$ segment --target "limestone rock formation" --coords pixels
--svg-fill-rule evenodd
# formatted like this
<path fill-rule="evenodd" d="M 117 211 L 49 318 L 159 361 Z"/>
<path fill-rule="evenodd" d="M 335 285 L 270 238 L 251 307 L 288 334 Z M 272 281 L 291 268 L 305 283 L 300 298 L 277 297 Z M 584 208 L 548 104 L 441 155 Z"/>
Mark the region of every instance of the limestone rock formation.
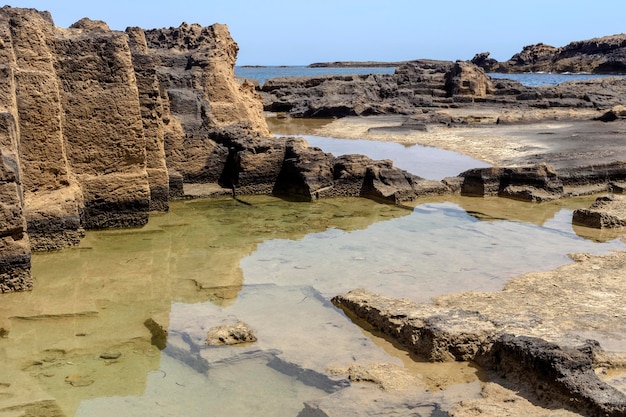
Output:
<path fill-rule="evenodd" d="M 620 34 L 593 39 L 573 42 L 563 47 L 555 47 L 541 43 L 524 47 L 522 51 L 516 54 L 509 60 L 505 62 L 498 62 L 488 57 L 489 53 L 477 54 L 471 61 L 489 72 L 515 73 L 532 72 L 546 72 L 601 73 L 606 74 L 626 72 L 626 34 Z"/>
<path fill-rule="evenodd" d="M 559 401 L 563 406 L 595 416 L 619 416 L 626 412 L 626 395 L 608 384 L 600 380 L 593 368 L 602 360 L 604 353 L 597 342 L 574 337 L 558 329 L 558 323 L 551 323 L 550 313 L 539 308 L 529 317 L 528 312 L 517 314 L 509 306 L 507 311 L 498 308 L 478 310 L 464 302 L 463 295 L 448 303 L 444 297 L 433 304 L 419 304 L 406 300 L 383 297 L 364 290 L 354 290 L 349 293 L 333 298 L 333 303 L 354 315 L 388 336 L 407 349 L 430 361 L 473 361 L 488 369 L 493 370 L 511 382 L 530 388 L 540 400 Z M 503 293 L 499 295 L 486 294 L 475 297 L 485 297 L 487 302 L 495 305 L 498 297 L 506 297 L 511 293 Z M 551 342 L 535 336 L 522 336 L 522 334 L 545 333 L 559 342 Z M 580 292 L 578 285 L 574 283 L 574 291 Z"/>
<path fill-rule="evenodd" d="M 453 62 L 422 60 L 400 66 L 393 75 L 378 74 L 307 77 L 286 77 L 267 80 L 260 90 L 267 111 L 284 112 L 294 117 L 329 117 L 362 116 L 384 114 L 413 114 L 416 107 L 428 107 L 453 102 L 447 95 L 445 84 L 445 75 L 453 65 Z"/>
<path fill-rule="evenodd" d="M 129 28 L 126 33 L 111 30 L 104 22 L 83 19 L 66 29 L 56 27 L 49 13 L 6 6 L 0 10 L 0 53 L 2 57 L 0 89 L 0 150 L 2 157 L 0 173 L 1 225 L 0 288 L 2 292 L 30 288 L 30 251 L 58 249 L 78 242 L 85 228 L 141 226 L 147 222 L 149 210 L 168 210 L 170 172 L 178 191 L 182 181 L 219 181 L 229 150 L 219 143 L 226 138 L 246 136 L 270 136 L 262 114 L 260 102 L 250 83 L 237 83 L 233 73 L 237 47 L 223 24 L 206 27 L 184 24 L 179 27 L 145 32 L 138 28 Z"/>
<path fill-rule="evenodd" d="M 236 345 L 255 342 L 257 339 L 252 329 L 247 324 L 240 321 L 233 323 L 227 323 L 211 328 L 207 331 L 206 344 L 211 346 Z"/>
<path fill-rule="evenodd" d="M 608 228 L 621 228 L 626 227 L 626 199 L 624 196 L 610 195 L 598 197 L 594 203 L 588 208 L 574 210 L 572 222 L 576 224 L 599 229 Z"/>
<path fill-rule="evenodd" d="M 284 113 L 292 117 L 336 117 L 393 114 L 422 115 L 421 119 L 426 123 L 464 124 L 472 122 L 465 120 L 440 120 L 435 116 L 440 109 L 482 106 L 496 106 L 500 109 L 512 109 L 516 115 L 527 109 L 540 109 L 561 108 L 609 110 L 614 107 L 626 105 L 626 80 L 622 77 L 608 78 L 564 83 L 554 86 L 527 87 L 516 81 L 501 79 L 492 79 L 478 66 L 469 62 L 459 62 L 419 60 L 406 63 L 396 68 L 395 74 L 381 75 L 298 77 L 288 77 L 269 79 L 259 89 L 267 111 Z M 497 122 L 508 123 L 521 121 L 503 117 Z"/>
<path fill-rule="evenodd" d="M 484 98 L 489 94 L 493 94 L 495 90 L 491 80 L 486 74 L 483 69 L 468 62 L 457 61 L 451 69 L 445 74 L 445 86 L 448 96 L 462 95 L 471 96 L 479 98 Z"/>
<path fill-rule="evenodd" d="M 418 196 L 451 193 L 450 188 L 441 182 L 423 179 L 395 167 L 390 160 L 376 161 L 362 155 L 347 155 L 336 157 L 308 144 L 300 138 L 287 141 L 285 159 L 275 185 L 274 194 L 296 197 L 309 201 L 323 197 L 346 196 L 359 196 L 398 204 L 404 201 L 414 200 Z"/>
<path fill-rule="evenodd" d="M 463 180 L 461 187 L 461 194 L 469 196 L 500 196 L 529 201 L 542 201 L 558 199 L 563 195 L 564 190 L 562 182 L 553 168 L 545 163 L 529 167 L 501 168 L 482 168 L 469 170 L 459 175 Z"/>
<path fill-rule="evenodd" d="M 273 138 L 265 121 L 261 99 L 252 83 L 236 81 L 234 69 L 238 48 L 225 25 L 202 26 L 184 23 L 177 28 L 146 30 L 132 26 L 124 32 L 110 30 L 106 23 L 85 18 L 66 29 L 56 27 L 49 13 L 6 6 L 0 10 L 0 53 L 2 57 L 0 87 L 0 200 L 2 204 L 0 214 L 0 292 L 28 289 L 32 284 L 29 271 L 31 250 L 54 250 L 78 243 L 85 229 L 142 226 L 147 222 L 150 210 L 167 211 L 169 198 L 184 197 L 186 184 L 200 183 L 230 188 L 233 194 L 273 193 L 309 199 L 340 195 L 361 195 L 396 202 L 421 194 L 448 190 L 442 183 L 425 181 L 394 168 L 389 161 L 378 162 L 358 157 L 336 158 L 298 139 Z M 360 102 L 363 107 L 376 95 L 392 94 L 375 84 L 373 95 Z"/>
<path fill-rule="evenodd" d="M 165 150 L 168 169 L 180 173 L 184 182 L 217 182 L 226 163 L 229 150 L 223 140 L 230 135 L 225 131 L 237 126 L 239 133 L 230 136 L 237 137 L 241 132 L 254 136 L 270 136 L 258 99 L 251 84 L 237 82 L 234 76 L 234 68 L 238 47 L 231 37 L 226 26 L 217 24 L 209 27 L 184 23 L 178 28 L 149 30 L 136 36 L 135 49 L 145 49 L 158 68 L 156 74 L 161 95 L 166 102 L 164 119 L 165 129 Z"/>

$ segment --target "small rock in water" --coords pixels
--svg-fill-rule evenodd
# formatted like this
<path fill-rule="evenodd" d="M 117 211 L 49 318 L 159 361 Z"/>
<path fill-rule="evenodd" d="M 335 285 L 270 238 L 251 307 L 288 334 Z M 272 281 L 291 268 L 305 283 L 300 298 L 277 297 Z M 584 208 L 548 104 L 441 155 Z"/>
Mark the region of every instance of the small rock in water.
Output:
<path fill-rule="evenodd" d="M 91 379 L 87 377 L 79 375 L 80 374 L 73 374 L 66 377 L 64 381 L 75 387 L 81 387 L 88 386 L 94 383 L 94 380 Z"/>
<path fill-rule="evenodd" d="M 245 343 L 251 343 L 258 340 L 252 330 L 243 322 L 240 321 L 233 324 L 226 324 L 209 329 L 207 335 L 206 344 L 210 346 L 235 345 Z"/>
<path fill-rule="evenodd" d="M 110 360 L 118 359 L 121 355 L 121 353 L 119 352 L 105 352 L 106 353 L 102 353 L 100 356 L 101 359 Z"/>

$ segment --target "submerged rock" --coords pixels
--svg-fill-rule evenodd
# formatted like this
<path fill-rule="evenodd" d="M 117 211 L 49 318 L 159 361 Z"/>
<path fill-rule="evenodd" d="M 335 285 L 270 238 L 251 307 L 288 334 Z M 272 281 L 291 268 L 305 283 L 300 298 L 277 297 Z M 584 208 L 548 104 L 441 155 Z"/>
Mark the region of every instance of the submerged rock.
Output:
<path fill-rule="evenodd" d="M 206 344 L 210 346 L 235 345 L 255 342 L 257 339 L 253 331 L 249 327 L 248 325 L 240 321 L 232 324 L 226 324 L 209 329 L 207 333 Z"/>

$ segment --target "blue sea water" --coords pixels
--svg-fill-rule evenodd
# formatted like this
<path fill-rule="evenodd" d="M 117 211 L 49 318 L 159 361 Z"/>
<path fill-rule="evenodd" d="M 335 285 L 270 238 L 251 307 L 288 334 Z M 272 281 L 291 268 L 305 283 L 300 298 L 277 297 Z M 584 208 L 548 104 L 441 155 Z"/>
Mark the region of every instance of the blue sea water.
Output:
<path fill-rule="evenodd" d="M 310 68 L 306 66 L 277 66 L 247 67 L 235 66 L 235 73 L 237 77 L 252 79 L 257 81 L 262 85 L 267 79 L 280 77 L 299 76 L 345 75 L 378 74 L 394 74 L 395 68 L 391 67 L 367 67 L 345 68 Z M 519 82 L 527 86 L 533 86 L 554 85 L 569 81 L 608 77 L 610 75 L 598 74 L 566 74 L 544 73 L 503 74 L 495 73 L 488 73 L 493 79 L 511 79 Z"/>
<path fill-rule="evenodd" d="M 235 66 L 235 73 L 237 77 L 246 78 L 256 80 L 262 85 L 267 79 L 280 77 L 301 76 L 305 76 L 309 77 L 327 75 L 350 75 L 373 74 L 394 74 L 395 67 L 378 67 L 356 68 L 311 68 L 304 66 L 265 66 L 259 67 Z"/>
<path fill-rule="evenodd" d="M 526 86 L 534 87 L 538 86 L 555 85 L 565 82 L 572 81 L 586 80 L 614 76 L 625 77 L 626 75 L 611 75 L 599 74 L 565 73 L 561 74 L 557 73 L 531 73 L 511 74 L 489 73 L 488 75 L 494 79 L 510 79 L 521 83 Z"/>

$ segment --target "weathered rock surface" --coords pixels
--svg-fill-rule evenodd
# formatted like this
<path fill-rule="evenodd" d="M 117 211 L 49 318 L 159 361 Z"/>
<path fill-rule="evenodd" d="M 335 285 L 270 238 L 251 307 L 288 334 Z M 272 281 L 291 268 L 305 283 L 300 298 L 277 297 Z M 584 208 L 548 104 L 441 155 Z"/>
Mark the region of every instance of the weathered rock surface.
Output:
<path fill-rule="evenodd" d="M 390 114 L 406 114 L 419 117 L 423 123 L 446 124 L 473 124 L 477 120 L 459 119 L 443 120 L 437 117 L 437 111 L 442 109 L 471 107 L 475 109 L 477 105 L 515 110 L 514 114 L 521 113 L 526 109 L 598 109 L 607 111 L 614 107 L 626 104 L 626 79 L 621 77 L 569 82 L 553 86 L 527 87 L 518 82 L 504 79 L 491 79 L 482 68 L 472 63 L 459 61 L 455 62 L 421 60 L 407 63 L 398 67 L 393 75 L 330 76 L 310 77 L 286 77 L 267 80 L 260 90 L 266 111 L 283 112 L 292 117 L 330 117 L 363 116 Z M 499 123 L 523 122 L 519 117 L 510 119 L 502 118 Z"/>
<path fill-rule="evenodd" d="M 246 324 L 240 321 L 233 323 L 228 323 L 214 327 L 208 330 L 206 340 L 206 344 L 210 346 L 235 345 L 255 342 L 257 339 L 252 329 Z"/>
<path fill-rule="evenodd" d="M 541 400 L 558 401 L 572 409 L 593 416 L 620 416 L 626 414 L 626 395 L 615 388 L 600 380 L 594 371 L 594 350 L 599 347 L 592 341 L 578 348 L 562 347 L 537 338 L 508 335 L 504 335 L 495 341 L 489 353 L 488 365 L 498 373 L 513 381 L 518 381 L 530 386 Z"/>
<path fill-rule="evenodd" d="M 626 227 L 626 200 L 625 196 L 609 195 L 600 197 L 588 208 L 574 210 L 572 222 L 576 224 L 599 229 L 608 228 L 619 228 Z"/>
<path fill-rule="evenodd" d="M 450 193 L 450 188 L 441 182 L 426 180 L 394 167 L 391 161 L 375 161 L 363 155 L 347 155 L 338 157 L 325 153 L 320 148 L 310 147 L 303 139 L 290 139 L 287 143 L 284 161 L 274 189 L 274 194 L 298 197 L 308 201 L 324 197 L 345 196 L 359 196 L 394 203 L 413 200 L 418 196 Z"/>
<path fill-rule="evenodd" d="M 518 73 L 529 72 L 555 72 L 559 73 L 568 72 L 579 73 L 583 72 L 590 73 L 626 73 L 626 35 L 621 34 L 573 42 L 563 47 L 555 47 L 541 43 L 527 46 L 519 53 L 515 54 L 511 59 L 505 62 L 501 62 L 488 58 L 489 53 L 478 54 L 472 59 L 473 63 L 482 67 L 489 72 Z"/>
<path fill-rule="evenodd" d="M 461 187 L 461 194 L 469 196 L 499 196 L 530 201 L 543 201 L 557 199 L 563 195 L 564 188 L 562 182 L 553 168 L 545 163 L 530 167 L 504 168 L 500 167 L 473 169 L 460 174 L 463 179 Z"/>
<path fill-rule="evenodd" d="M 105 23 L 84 18 L 67 29 L 56 28 L 49 13 L 6 7 L 0 11 L 0 53 L 4 57 L 0 90 L 0 149 L 3 155 L 0 176 L 3 228 L 0 232 L 3 249 L 0 259 L 0 288 L 3 292 L 30 288 L 30 250 L 53 250 L 78 243 L 85 229 L 144 226 L 151 210 L 167 211 L 169 198 L 184 197 L 184 184 L 218 184 L 231 189 L 233 194 L 272 193 L 307 199 L 341 195 L 362 195 L 397 202 L 425 193 L 448 192 L 445 184 L 428 182 L 394 168 L 389 161 L 377 162 L 361 156 L 336 158 L 297 139 L 272 138 L 264 118 L 261 100 L 251 83 L 235 80 L 234 67 L 238 48 L 225 25 L 202 26 L 184 23 L 177 28 L 146 30 L 134 27 L 123 32 L 111 31 Z"/>
<path fill-rule="evenodd" d="M 482 197 L 487 196 L 496 196 L 535 202 L 548 201 L 571 196 L 587 195 L 603 192 L 621 193 L 626 176 L 626 167 L 624 162 L 618 161 L 604 164 L 561 168 L 557 170 L 548 164 L 542 163 L 535 165 L 516 167 L 497 167 L 472 169 L 459 174 L 458 178 L 446 180 L 456 180 L 460 183 L 459 193 L 466 196 Z M 603 221 L 608 228 L 611 223 L 616 226 L 620 224 L 619 218 L 619 206 L 622 197 L 611 197 L 611 201 L 615 200 L 610 210 L 614 211 L 613 218 L 609 220 L 610 215 L 602 220 L 590 210 L 585 209 L 580 211 L 578 215 L 589 219 L 576 222 L 599 228 Z M 598 208 L 609 210 L 609 205 L 598 202 Z M 591 219 L 596 216 L 595 220 Z"/>
<path fill-rule="evenodd" d="M 333 302 L 389 336 L 403 346 L 429 360 L 438 361 L 474 361 L 506 378 L 509 384 L 514 383 L 531 389 L 538 400 L 546 402 L 557 400 L 564 407 L 594 416 L 619 416 L 626 412 L 626 396 L 615 388 L 601 381 L 594 371 L 594 367 L 607 360 L 607 356 L 597 343 L 574 335 L 559 327 L 558 321 L 545 315 L 546 309 L 536 309 L 532 315 L 499 308 L 497 299 L 500 294 L 476 295 L 490 298 L 491 309 L 481 309 L 469 302 L 473 296 L 437 300 L 432 304 L 418 304 L 405 300 L 382 297 L 363 290 L 355 290 L 347 294 L 335 297 Z M 553 340 L 547 342 L 537 335 Z M 506 298 L 510 293 L 501 295 Z"/>

